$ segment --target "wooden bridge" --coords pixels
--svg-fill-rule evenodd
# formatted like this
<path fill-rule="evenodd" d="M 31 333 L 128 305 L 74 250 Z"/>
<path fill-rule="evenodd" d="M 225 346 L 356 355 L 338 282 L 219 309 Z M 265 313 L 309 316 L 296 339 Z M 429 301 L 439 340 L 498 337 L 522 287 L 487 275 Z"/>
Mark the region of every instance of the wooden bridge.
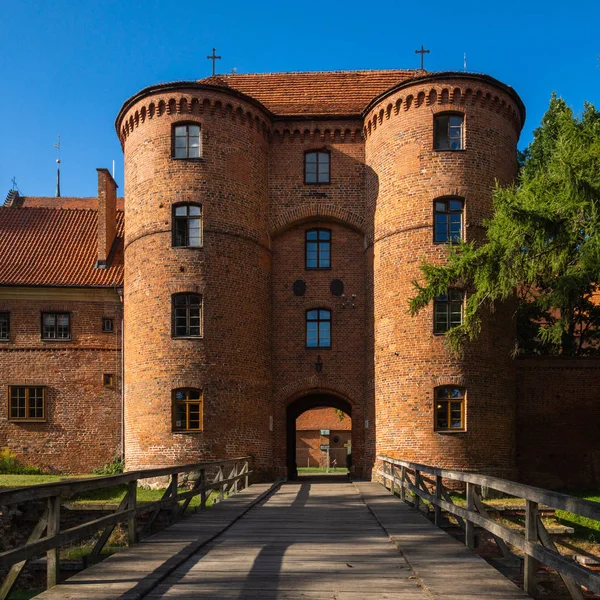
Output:
<path fill-rule="evenodd" d="M 530 597 L 471 550 L 474 523 L 493 532 L 501 545 L 504 532 L 495 528 L 480 501 L 471 478 L 483 476 L 441 470 L 383 458 L 381 474 L 390 489 L 373 482 L 349 482 L 345 476 L 317 476 L 296 482 L 251 485 L 207 510 L 200 511 L 52 587 L 37 597 L 50 600 L 91 599 L 208 599 L 259 598 L 269 600 L 360 600 L 482 599 L 505 600 Z M 177 492 L 177 476 L 159 505 L 181 512 L 181 501 L 217 488 L 221 497 L 244 484 L 249 473 L 247 460 L 219 463 L 216 475 L 206 475 L 213 465 L 193 465 L 202 475 L 191 491 Z M 513 536 L 508 542 L 539 558 L 546 552 L 562 572 L 574 598 L 582 598 L 581 582 L 592 591 L 600 591 L 600 578 L 583 567 L 570 562 L 543 543 L 544 534 L 534 543 L 529 535 L 523 544 Z M 443 511 L 454 514 L 465 525 L 467 546 L 454 539 L 397 496 L 410 494 L 413 499 L 430 501 L 436 508 L 436 521 L 441 522 Z M 13 563 L 13 576 L 24 556 L 53 546 L 50 540 L 62 534 L 51 530 L 51 535 L 31 541 L 28 545 L 0 554 L 0 566 Z M 442 484 L 450 475 L 468 479 L 468 508 L 455 507 Z M 136 511 L 127 497 L 113 519 L 128 520 L 134 531 Z M 534 563 L 527 561 L 525 571 L 531 592 L 535 583 Z M 54 582 L 58 561 L 55 552 L 48 562 L 50 584 Z M 12 498 L 25 490 L 0 492 L 0 506 Z M 600 519 L 600 506 L 590 503 L 582 511 L 594 511 Z M 148 473 L 135 473 L 117 477 L 131 477 L 129 485 Z M 578 502 L 587 502 L 569 498 L 569 509 L 576 509 Z M 49 484 L 45 493 L 57 493 L 56 484 Z M 486 477 L 486 483 L 500 485 L 501 480 Z M 56 496 L 47 496 L 49 506 L 56 505 Z M 535 513 L 534 500 L 528 500 L 528 508 Z M 519 487 L 531 494 L 538 488 Z M 110 527 L 105 516 L 104 536 Z M 563 503 L 566 496 L 552 500 Z"/>

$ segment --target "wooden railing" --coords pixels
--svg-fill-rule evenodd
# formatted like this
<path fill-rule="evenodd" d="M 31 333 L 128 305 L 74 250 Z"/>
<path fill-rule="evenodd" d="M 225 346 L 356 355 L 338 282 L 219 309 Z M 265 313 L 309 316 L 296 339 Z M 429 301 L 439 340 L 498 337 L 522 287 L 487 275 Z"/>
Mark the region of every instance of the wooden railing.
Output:
<path fill-rule="evenodd" d="M 59 573 L 59 547 L 93 535 L 102 530 L 101 535 L 89 556 L 98 556 L 118 523 L 127 522 L 128 545 L 133 545 L 141 534 L 147 531 L 161 509 L 169 509 L 171 523 L 182 516 L 195 496 L 200 496 L 200 510 L 206 509 L 207 492 L 218 490 L 218 501 L 222 501 L 226 495 L 249 486 L 249 457 L 234 459 L 128 472 L 120 475 L 71 480 L 58 483 L 44 484 L 0 491 L 0 508 L 23 503 L 46 501 L 45 511 L 29 536 L 26 544 L 0 553 L 0 569 L 11 567 L 0 588 L 0 600 L 5 600 L 28 560 L 45 552 L 47 556 L 47 588 L 57 584 Z M 127 493 L 114 513 L 64 530 L 60 528 L 61 505 L 64 500 L 89 492 L 115 487 L 127 483 Z M 137 505 L 138 480 L 169 476 L 169 484 L 160 500 Z M 178 489 L 179 473 L 198 473 L 198 478 L 190 490 L 182 492 Z M 143 530 L 138 532 L 137 517 L 150 513 Z"/>
<path fill-rule="evenodd" d="M 555 569 L 561 576 L 573 600 L 583 600 L 582 586 L 595 593 L 600 593 L 600 575 L 595 573 L 560 554 L 539 516 L 538 509 L 540 504 L 600 521 L 600 503 L 590 501 L 555 492 L 485 475 L 437 468 L 378 455 L 383 467 L 377 473 L 383 478 L 385 487 L 406 501 L 408 491 L 414 495 L 414 506 L 418 509 L 421 498 L 434 505 L 434 523 L 441 526 L 442 510 L 454 515 L 465 532 L 465 544 L 474 549 L 474 526 L 478 526 L 491 533 L 503 554 L 512 555 L 507 543 L 524 552 L 524 574 L 525 592 L 535 595 L 537 588 L 535 576 L 538 562 Z M 525 528 L 524 535 L 499 523 L 490 517 L 477 491 L 478 487 L 486 487 L 511 496 L 525 499 Z M 466 490 L 466 508 L 454 504 L 444 484 L 444 480 L 460 482 Z"/>

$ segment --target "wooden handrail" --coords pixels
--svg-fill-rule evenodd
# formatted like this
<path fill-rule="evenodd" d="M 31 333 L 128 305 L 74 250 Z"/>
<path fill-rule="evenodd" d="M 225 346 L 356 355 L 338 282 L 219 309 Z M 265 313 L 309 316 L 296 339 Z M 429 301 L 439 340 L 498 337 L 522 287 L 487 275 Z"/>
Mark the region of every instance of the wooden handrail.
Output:
<path fill-rule="evenodd" d="M 27 561 L 43 552 L 47 553 L 47 584 L 49 588 L 57 583 L 59 571 L 58 549 L 64 545 L 90 536 L 99 531 L 104 531 L 92 552 L 93 556 L 99 554 L 117 523 L 128 521 L 128 544 L 132 545 L 138 540 L 137 517 L 150 512 L 152 522 L 162 507 L 171 510 L 171 520 L 181 518 L 193 496 L 201 496 L 200 510 L 205 510 L 207 492 L 218 489 L 220 501 L 224 499 L 226 493 L 231 494 L 249 485 L 249 475 L 253 474 L 249 468 L 250 456 L 219 461 L 213 461 L 163 468 L 134 471 L 118 475 L 39 485 L 0 492 L 0 507 L 26 502 L 46 500 L 47 508 L 25 544 L 0 553 L 0 568 L 11 567 L 0 588 L 0 600 L 6 599 Z M 127 492 L 115 513 L 60 531 L 60 510 L 62 500 L 81 493 L 118 486 L 127 483 Z M 171 481 L 160 500 L 138 505 L 136 501 L 138 480 L 170 475 Z M 190 491 L 178 492 L 178 474 L 191 471 L 200 473 L 199 482 Z M 217 475 L 213 481 L 207 479 L 207 471 L 217 468 Z M 224 469 L 230 469 L 229 476 L 225 477 Z"/>
<path fill-rule="evenodd" d="M 435 506 L 435 523 L 440 524 L 440 513 L 442 509 L 451 514 L 464 524 L 466 545 L 474 547 L 473 525 L 477 525 L 491 533 L 504 553 L 508 549 L 504 541 L 525 552 L 525 591 L 532 595 L 536 590 L 535 574 L 538 561 L 556 570 L 564 581 L 573 600 L 583 600 L 582 585 L 594 593 L 600 593 L 600 575 L 576 563 L 560 554 L 538 515 L 539 503 L 600 521 L 600 504 L 548 490 L 514 482 L 491 476 L 439 468 L 383 456 L 377 456 L 384 467 L 377 472 L 384 480 L 385 488 L 390 482 L 390 491 L 395 494 L 397 488 L 400 496 L 404 501 L 408 489 L 415 497 L 415 507 L 418 507 L 419 499 L 423 499 Z M 485 486 L 526 500 L 526 512 L 525 535 L 506 527 L 489 517 L 474 487 Z M 467 508 L 455 505 L 443 485 L 442 479 L 467 483 Z M 427 480 L 435 490 L 428 489 L 421 474 L 435 475 L 435 481 Z M 410 478 L 409 471 L 413 474 L 414 483 Z M 399 478 L 396 467 L 401 469 Z"/>

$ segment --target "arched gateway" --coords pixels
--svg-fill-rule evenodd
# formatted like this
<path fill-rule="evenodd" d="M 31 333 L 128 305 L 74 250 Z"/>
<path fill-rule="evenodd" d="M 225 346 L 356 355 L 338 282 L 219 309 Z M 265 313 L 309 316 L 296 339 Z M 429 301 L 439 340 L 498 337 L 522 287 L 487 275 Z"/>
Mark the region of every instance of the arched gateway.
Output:
<path fill-rule="evenodd" d="M 348 401 L 332 394 L 323 393 L 307 394 L 299 398 L 286 407 L 286 462 L 288 479 L 297 479 L 296 451 L 296 420 L 300 415 L 306 411 L 314 408 L 327 407 L 335 408 L 341 410 L 352 418 L 352 404 Z"/>

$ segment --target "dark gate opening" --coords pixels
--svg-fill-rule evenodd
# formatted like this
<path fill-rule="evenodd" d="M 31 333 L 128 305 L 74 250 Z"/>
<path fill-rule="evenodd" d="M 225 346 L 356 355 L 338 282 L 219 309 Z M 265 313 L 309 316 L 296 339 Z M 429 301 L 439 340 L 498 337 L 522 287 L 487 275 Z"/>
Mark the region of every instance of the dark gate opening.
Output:
<path fill-rule="evenodd" d="M 328 407 L 339 409 L 352 418 L 352 405 L 347 401 L 339 397 L 329 394 L 311 394 L 298 399 L 289 405 L 286 412 L 286 462 L 288 479 L 293 480 L 297 479 L 298 475 L 296 460 L 296 420 L 302 413 L 313 408 Z"/>

